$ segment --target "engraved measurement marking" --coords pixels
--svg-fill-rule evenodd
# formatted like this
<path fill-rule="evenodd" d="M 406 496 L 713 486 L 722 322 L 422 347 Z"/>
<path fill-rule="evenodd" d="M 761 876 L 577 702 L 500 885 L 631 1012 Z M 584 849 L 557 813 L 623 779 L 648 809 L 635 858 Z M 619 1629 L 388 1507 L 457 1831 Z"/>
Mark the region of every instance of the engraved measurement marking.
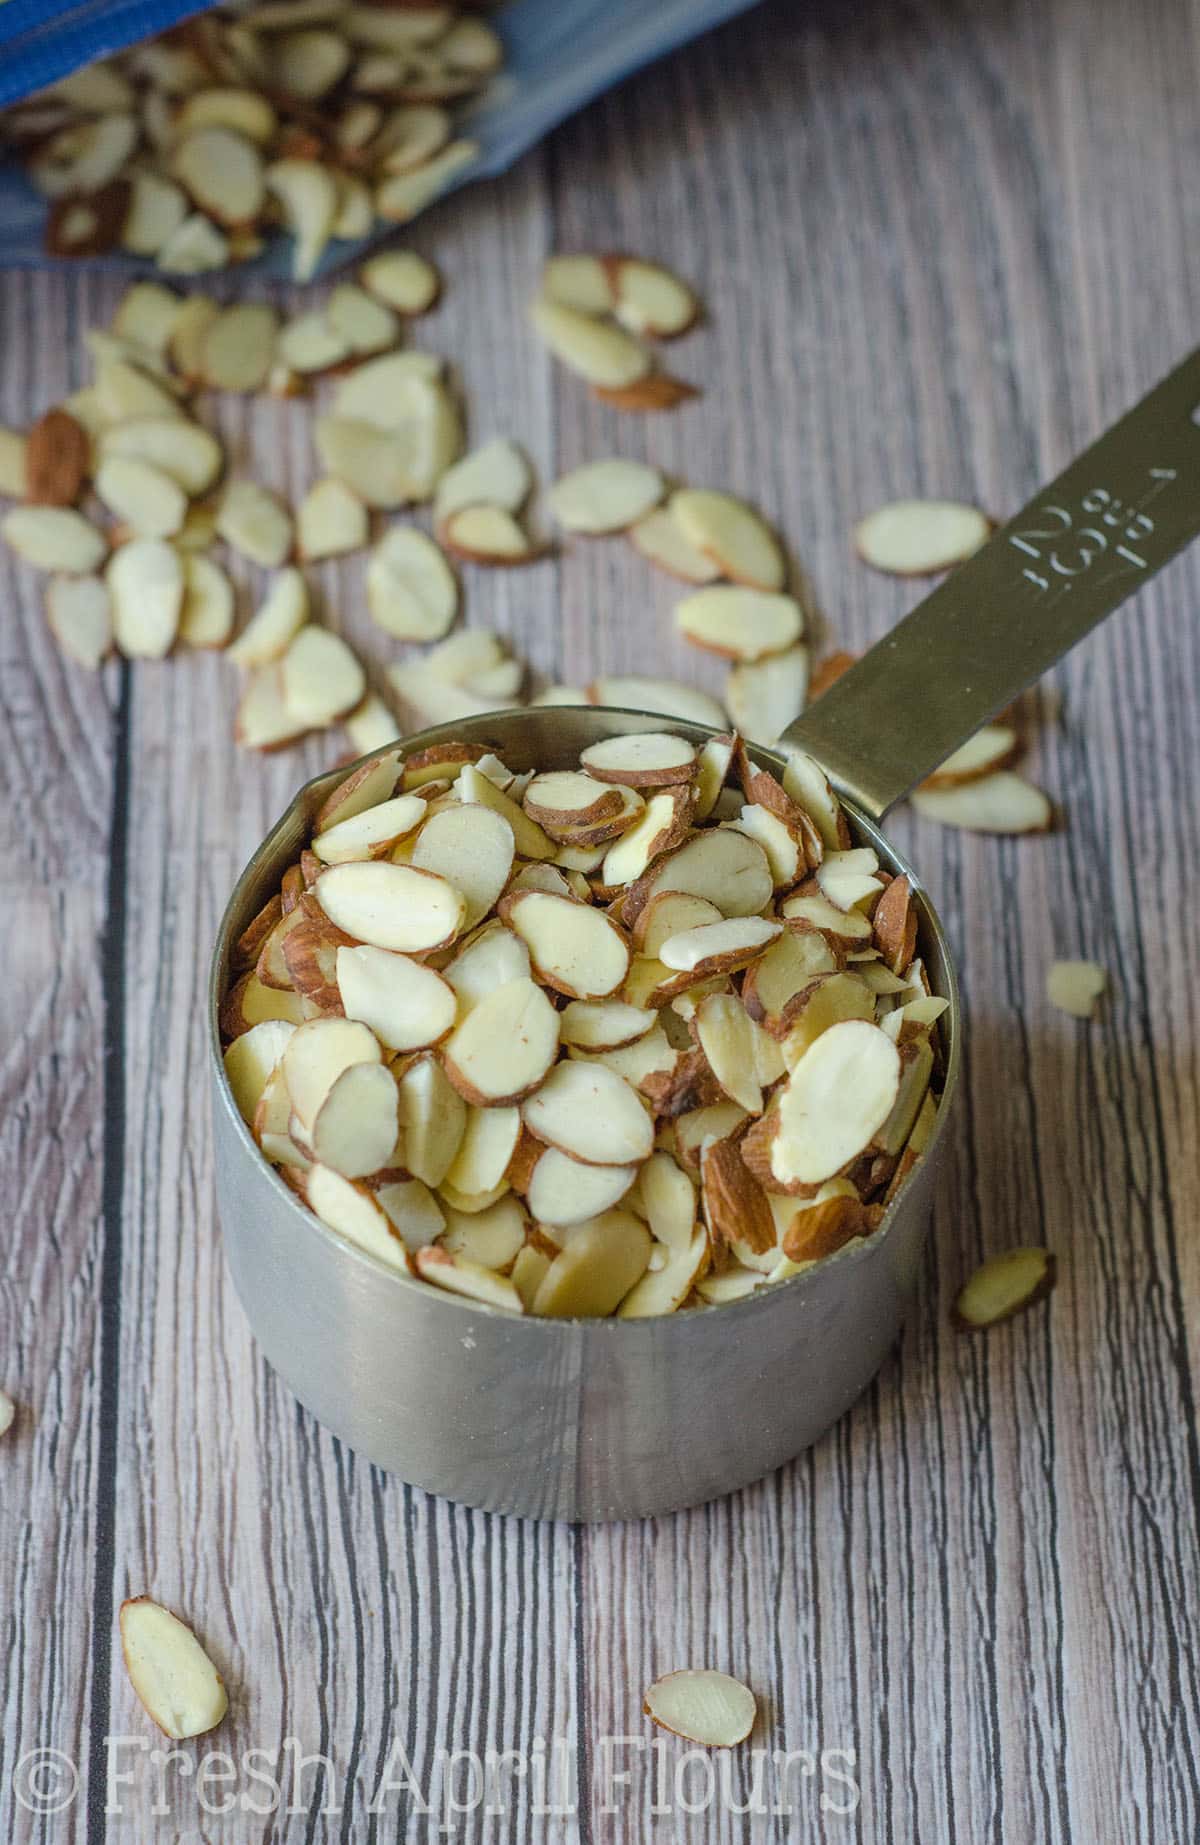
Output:
<path fill-rule="evenodd" d="M 1175 468 L 1150 468 L 1151 484 L 1136 502 L 1123 502 L 1103 487 L 1095 487 L 1082 497 L 1078 511 L 1089 523 L 1077 525 L 1072 510 L 1050 502 L 1034 509 L 1037 522 L 1009 535 L 1009 544 L 1041 566 L 1040 570 L 1026 565 L 1021 576 L 1042 591 L 1049 591 L 1054 583 L 1060 588 L 1069 587 L 1070 581 L 1083 575 L 1101 557 L 1108 553 L 1140 571 L 1151 567 L 1138 547 L 1155 532 L 1155 522 L 1144 508 L 1178 477 Z"/>

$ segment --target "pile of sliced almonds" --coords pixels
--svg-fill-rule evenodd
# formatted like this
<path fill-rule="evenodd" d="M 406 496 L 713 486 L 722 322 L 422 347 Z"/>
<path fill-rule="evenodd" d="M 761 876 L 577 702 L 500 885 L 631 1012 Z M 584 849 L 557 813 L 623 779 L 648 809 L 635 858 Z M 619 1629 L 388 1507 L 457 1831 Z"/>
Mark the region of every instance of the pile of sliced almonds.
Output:
<path fill-rule="evenodd" d="M 260 0 L 249 5 L 219 5 L 136 47 L 72 73 L 0 114 L 0 145 L 16 150 L 32 183 L 49 203 L 44 244 L 55 256 L 80 257 L 118 251 L 153 261 L 164 274 L 191 275 L 218 270 L 256 255 L 278 227 L 292 234 L 294 278 L 310 279 L 332 240 L 361 241 L 379 224 L 406 223 L 436 197 L 477 157 L 476 143 L 456 137 L 451 106 L 475 96 L 503 66 L 503 45 L 491 25 L 455 4 L 392 7 L 341 0 Z"/>
<path fill-rule="evenodd" d="M 907 877 L 890 877 L 870 848 L 854 848 L 837 800 L 815 763 L 797 758 L 781 781 L 756 765 L 733 733 L 696 747 L 670 732 L 649 730 L 592 744 L 574 766 L 518 775 L 476 744 L 447 742 L 407 755 L 395 747 L 358 765 L 323 802 L 308 846 L 239 941 L 221 1018 L 230 1091 L 263 1152 L 325 1224 L 399 1271 L 515 1314 L 643 1317 L 742 1298 L 876 1232 L 934 1131 L 941 1054 L 936 1025 L 947 1003 L 930 993 L 918 947 L 916 907 Z"/>
<path fill-rule="evenodd" d="M 699 317 L 699 303 L 690 286 L 663 265 L 627 256 L 583 255 L 554 255 L 544 267 L 540 291 L 530 307 L 532 323 L 549 352 L 591 385 L 594 396 L 614 407 L 629 410 L 667 409 L 698 395 L 696 388 L 658 369 L 654 355 L 644 340 L 670 340 L 688 331 Z"/>

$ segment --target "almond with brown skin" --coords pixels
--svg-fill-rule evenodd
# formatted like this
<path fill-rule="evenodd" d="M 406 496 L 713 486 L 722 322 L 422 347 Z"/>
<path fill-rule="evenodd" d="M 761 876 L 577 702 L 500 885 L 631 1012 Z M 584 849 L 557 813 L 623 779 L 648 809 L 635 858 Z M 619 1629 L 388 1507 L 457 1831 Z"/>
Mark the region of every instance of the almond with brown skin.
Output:
<path fill-rule="evenodd" d="M 737 1142 L 727 1138 L 705 1148 L 701 1152 L 701 1193 L 703 1207 L 711 1238 L 718 1245 L 730 1246 L 737 1241 L 745 1242 L 756 1253 L 762 1253 L 774 1247 L 776 1240 L 775 1222 L 765 1192 L 743 1160 Z"/>
<path fill-rule="evenodd" d="M 89 472 L 90 444 L 87 433 L 79 422 L 65 410 L 57 407 L 45 413 L 28 432 L 25 464 L 26 500 L 33 504 L 61 507 L 74 506 Z"/>
<path fill-rule="evenodd" d="M 820 1259 L 833 1253 L 855 1238 L 868 1236 L 880 1225 L 884 1212 L 879 1205 L 863 1205 L 860 1199 L 838 1195 L 797 1212 L 783 1238 L 783 1252 L 790 1260 L 798 1262 Z"/>

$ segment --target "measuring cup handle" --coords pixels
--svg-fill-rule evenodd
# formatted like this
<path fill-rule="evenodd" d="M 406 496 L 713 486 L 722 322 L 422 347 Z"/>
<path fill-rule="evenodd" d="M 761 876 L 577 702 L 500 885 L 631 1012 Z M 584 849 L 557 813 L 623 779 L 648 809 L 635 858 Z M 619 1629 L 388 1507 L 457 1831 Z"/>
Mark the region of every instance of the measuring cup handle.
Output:
<path fill-rule="evenodd" d="M 967 739 L 1137 589 L 1200 531 L 1200 354 L 1197 350 L 1079 457 L 844 675 L 785 732 L 779 747 L 807 752 L 868 817 L 879 819 Z"/>

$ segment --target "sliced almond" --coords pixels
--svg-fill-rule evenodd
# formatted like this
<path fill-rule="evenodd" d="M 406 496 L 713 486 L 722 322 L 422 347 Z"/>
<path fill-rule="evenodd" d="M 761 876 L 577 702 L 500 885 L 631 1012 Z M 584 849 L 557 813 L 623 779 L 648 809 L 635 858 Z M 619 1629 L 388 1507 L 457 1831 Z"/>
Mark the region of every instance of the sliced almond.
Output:
<path fill-rule="evenodd" d="M 412 1271 L 413 1263 L 403 1239 L 370 1190 L 317 1163 L 304 1174 L 304 1196 L 311 1209 L 325 1225 L 389 1267 L 408 1273 Z"/>
<path fill-rule="evenodd" d="M 228 657 L 243 667 L 257 667 L 282 658 L 292 641 L 309 618 L 309 602 L 306 584 L 300 572 L 292 566 L 280 571 L 272 581 L 265 600 L 242 632 L 228 649 Z"/>
<path fill-rule="evenodd" d="M 1107 987 L 1107 975 L 1104 969 L 1093 961 L 1057 961 L 1049 968 L 1046 978 L 1046 991 L 1049 1002 L 1058 1009 L 1076 1018 L 1089 1019 L 1095 1015 L 1096 1005 Z"/>
<path fill-rule="evenodd" d="M 338 1080 L 347 1070 L 361 1063 L 381 1067 L 380 1047 L 372 1032 L 363 1023 L 337 1018 L 309 1020 L 288 1037 L 281 1053 L 282 1068 L 293 1110 L 306 1134 L 310 1132 L 324 1103 Z"/>
<path fill-rule="evenodd" d="M 274 494 L 254 481 L 235 480 L 226 487 L 217 518 L 217 533 L 239 554 L 266 568 L 275 568 L 284 563 L 292 549 L 293 533 L 291 515 Z"/>
<path fill-rule="evenodd" d="M 742 1001 L 750 1016 L 773 1032 L 782 1020 L 789 1001 L 820 975 L 838 971 L 837 959 L 826 938 L 816 930 L 804 933 L 784 932 L 747 970 L 742 988 Z"/>
<path fill-rule="evenodd" d="M 400 753 L 395 750 L 390 750 L 371 761 L 358 764 L 327 796 L 317 811 L 314 822 L 314 831 L 321 832 L 337 823 L 353 818 L 390 799 L 396 790 L 400 775 Z"/>
<path fill-rule="evenodd" d="M 602 258 L 592 255 L 557 255 L 549 258 L 544 266 L 542 276 L 542 293 L 547 300 L 588 315 L 608 314 L 615 308 L 616 302 L 610 268 Z"/>
<path fill-rule="evenodd" d="M 478 158 L 480 150 L 477 142 L 461 139 L 453 141 L 417 170 L 387 177 L 375 190 L 375 208 L 378 216 L 392 223 L 407 223 L 449 188 L 455 179 Z"/>
<path fill-rule="evenodd" d="M 1047 832 L 1053 824 L 1053 808 L 1048 796 L 1013 771 L 1004 770 L 954 787 L 938 789 L 920 788 L 911 796 L 913 805 L 919 814 L 938 823 L 978 832 L 1005 834 Z"/>
<path fill-rule="evenodd" d="M 457 1254 L 439 1244 L 418 1251 L 415 1258 L 418 1271 L 425 1281 L 479 1303 L 502 1311 L 519 1314 L 525 1312 L 522 1300 L 512 1282 L 462 1254 Z"/>
<path fill-rule="evenodd" d="M 554 855 L 554 843 L 507 793 L 495 786 L 475 764 L 467 763 L 461 770 L 456 784 L 460 800 L 466 803 L 478 803 L 488 807 L 505 819 L 511 829 L 518 853 L 525 858 L 535 860 L 551 859 Z"/>
<path fill-rule="evenodd" d="M 524 1102 L 522 1111 L 525 1124 L 536 1138 L 585 1163 L 600 1165 L 627 1165 L 648 1157 L 653 1145 L 653 1129 L 649 1115 L 631 1087 L 612 1071 L 592 1063 L 564 1062 L 557 1065 L 536 1092 Z"/>
<path fill-rule="evenodd" d="M 59 645 L 68 656 L 84 667 L 95 671 L 111 650 L 113 640 L 111 603 L 107 587 L 101 579 L 93 576 L 75 577 L 52 577 L 47 587 L 45 601 L 47 620 Z"/>
<path fill-rule="evenodd" d="M 292 273 L 295 280 L 306 281 L 312 278 L 331 235 L 338 210 L 338 191 L 331 173 L 317 161 L 296 158 L 286 158 L 276 161 L 265 170 L 265 184 L 280 202 L 287 226 L 294 238 Z"/>
<path fill-rule="evenodd" d="M 782 1188 L 791 1183 L 816 1184 L 834 1176 L 868 1147 L 895 1105 L 901 1071 L 900 1054 L 887 1035 L 866 1020 L 851 1020 L 832 1025 L 806 1050 L 773 1105 L 778 1111 L 770 1144 L 770 1168 Z"/>
<path fill-rule="evenodd" d="M 618 1310 L 618 1318 L 654 1318 L 677 1311 L 705 1271 L 709 1260 L 708 1238 L 703 1231 L 698 1231 L 685 1248 L 668 1251 L 652 1251 L 651 1260 L 646 1272 L 625 1297 Z M 654 1267 L 656 1254 L 666 1256 L 660 1267 Z"/>
<path fill-rule="evenodd" d="M 1019 754 L 1019 741 L 1015 730 L 1008 724 L 986 725 L 958 749 L 921 785 L 928 790 L 942 790 L 978 780 L 1008 767 Z"/>
<path fill-rule="evenodd" d="M 611 1050 L 630 1044 L 645 1036 L 654 1026 L 657 1017 L 653 1011 L 632 1007 L 615 1000 L 591 1001 L 574 1000 L 564 1009 L 560 1020 L 562 1043 L 592 1050 Z"/>
<path fill-rule="evenodd" d="M 783 928 L 780 924 L 755 915 L 749 915 L 698 926 L 670 937 L 661 944 L 659 957 L 665 966 L 674 971 L 693 973 L 703 980 L 716 974 L 736 971 L 746 966 L 776 940 Z"/>
<path fill-rule="evenodd" d="M 798 751 L 790 749 L 782 780 L 783 791 L 807 812 L 819 832 L 825 848 L 831 850 L 845 849 L 850 843 L 847 824 L 831 785 L 820 766 L 814 759 Z"/>
<path fill-rule="evenodd" d="M 313 310 L 289 321 L 280 330 L 276 343 L 276 360 L 291 372 L 304 376 L 329 371 L 349 358 L 351 348 L 345 337 L 332 326 L 325 313 Z"/>
<path fill-rule="evenodd" d="M 559 360 L 594 385 L 619 389 L 643 379 L 652 368 L 651 358 L 638 342 L 621 328 L 550 300 L 538 298 L 531 307 L 531 319 L 542 340 Z"/>
<path fill-rule="evenodd" d="M 523 802 L 525 813 L 553 837 L 561 837 L 576 829 L 597 826 L 623 812 L 623 801 L 615 790 L 597 786 L 596 781 L 580 771 L 562 770 L 535 775 L 526 791 Z"/>
<path fill-rule="evenodd" d="M 436 103 L 409 103 L 390 110 L 371 146 L 372 162 L 379 173 L 388 175 L 412 173 L 425 165 L 449 145 L 452 132 L 451 119 L 447 111 Z M 375 89 L 372 77 L 384 77 L 385 68 L 382 61 L 372 66 L 365 60 L 358 65 L 355 75 L 356 87 Z"/>
<path fill-rule="evenodd" d="M 199 293 L 191 293 L 180 305 L 172 325 L 167 352 L 176 369 L 186 383 L 190 385 L 199 382 L 202 371 L 202 358 L 204 341 L 208 328 L 221 310 L 215 301 Z"/>
<path fill-rule="evenodd" d="M 160 248 L 156 258 L 157 267 L 165 273 L 176 275 L 193 275 L 223 269 L 230 261 L 230 245 L 225 235 L 211 220 L 198 211 L 186 217 Z M 154 414 L 154 410 L 148 409 L 143 414 Z"/>
<path fill-rule="evenodd" d="M 736 1242 L 744 1242 L 752 1252 L 759 1253 L 773 1248 L 776 1240 L 775 1222 L 765 1191 L 743 1162 L 737 1143 L 730 1138 L 701 1146 L 700 1162 L 702 1203 L 710 1237 L 716 1246 L 731 1246 Z"/>
<path fill-rule="evenodd" d="M 400 331 L 399 322 L 390 308 L 353 283 L 342 283 L 333 289 L 326 306 L 326 314 L 332 328 L 344 340 L 349 351 L 361 356 L 383 352 L 396 344 Z"/>
<path fill-rule="evenodd" d="M 461 1096 L 478 1106 L 507 1106 L 523 1098 L 544 1082 L 557 1054 L 559 1038 L 558 1015 L 539 987 L 527 979 L 516 979 L 486 994 L 464 1017 L 441 1049 L 445 1071 Z"/>
<path fill-rule="evenodd" d="M 589 746 L 581 753 L 580 762 L 589 775 L 597 780 L 635 787 L 661 786 L 690 781 L 695 771 L 697 755 L 695 747 L 680 738 L 662 732 L 647 732 L 631 735 L 615 736 Z"/>
<path fill-rule="evenodd" d="M 802 930 L 818 930 L 837 948 L 851 951 L 865 947 L 871 940 L 871 922 L 856 909 L 843 910 L 819 893 L 807 893 L 786 898 L 780 908 L 780 917 L 790 927 Z"/>
<path fill-rule="evenodd" d="M 774 535 L 758 514 L 733 496 L 716 491 L 686 488 L 678 490 L 669 501 L 669 510 L 688 540 L 735 583 L 769 593 L 780 590 L 785 578 L 784 556 Z"/>
<path fill-rule="evenodd" d="M 708 1747 L 732 1747 L 745 1740 L 753 1728 L 757 1715 L 754 1694 L 741 1682 L 724 1673 L 708 1670 L 679 1670 L 657 1680 L 646 1691 L 643 1710 L 655 1723 L 676 1735 Z"/>
<path fill-rule="evenodd" d="M 222 1031 L 227 1037 L 236 1037 L 264 1020 L 281 1019 L 298 1026 L 304 1021 L 304 1012 L 298 995 L 293 992 L 274 991 L 266 986 L 252 972 L 243 976 L 230 991 L 222 1005 L 220 1022 Z"/>
<path fill-rule="evenodd" d="M 747 1014 L 738 997 L 732 994 L 709 994 L 698 1004 L 695 1020 L 697 1039 L 712 1072 L 724 1093 L 752 1115 L 760 1115 L 763 1105 L 762 1076 L 777 1077 L 784 1073 L 778 1047 Z"/>
<path fill-rule="evenodd" d="M 367 697 L 343 720 L 352 745 L 357 750 L 365 753 L 373 751 L 385 744 L 399 738 L 402 733 L 396 720 L 381 699 L 373 693 L 368 693 Z"/>
<path fill-rule="evenodd" d="M 235 725 L 235 739 L 242 747 L 264 750 L 276 749 L 304 734 L 307 725 L 289 710 L 285 702 L 281 669 L 277 662 L 252 669 L 239 703 Z"/>
<path fill-rule="evenodd" d="M 721 575 L 718 565 L 688 539 L 670 509 L 670 507 L 654 509 L 628 528 L 628 536 L 635 548 L 650 562 L 677 579 L 694 584 L 704 584 L 714 582 Z"/>
<path fill-rule="evenodd" d="M 357 1063 L 344 1070 L 334 1081 L 316 1113 L 309 1138 L 312 1155 L 321 1164 L 349 1179 L 361 1179 L 385 1167 L 396 1143 L 398 1128 L 398 1095 L 393 1074 L 386 1066 L 376 1063 Z"/>
<path fill-rule="evenodd" d="M 713 902 L 725 918 L 758 916 L 771 899 L 774 884 L 766 857 L 758 843 L 728 828 L 706 829 L 666 856 L 626 896 L 623 915 L 627 924 L 633 924 L 644 905 L 661 890 L 681 891 Z"/>
<path fill-rule="evenodd" d="M 70 508 L 31 506 L 12 509 L 0 523 L 0 534 L 12 550 L 26 562 L 38 568 L 74 575 L 91 574 L 104 561 L 108 546 L 103 534 L 82 515 Z"/>
<path fill-rule="evenodd" d="M 367 260 L 358 271 L 360 283 L 372 294 L 398 312 L 407 316 L 416 316 L 426 312 L 434 305 L 440 292 L 441 284 L 438 272 L 428 260 L 414 252 L 402 251 L 383 251 Z"/>
<path fill-rule="evenodd" d="M 417 444 L 412 436 L 381 429 L 368 421 L 337 416 L 318 417 L 315 427 L 315 444 L 323 467 L 346 483 L 368 507 L 388 510 L 419 500 L 423 492 Z"/>
<path fill-rule="evenodd" d="M 854 532 L 855 547 L 862 561 L 885 573 L 906 576 L 928 574 L 945 570 L 969 558 L 988 540 L 992 523 L 976 508 L 961 503 L 933 500 L 902 500 L 885 505 L 860 521 Z"/>
<path fill-rule="evenodd" d="M 882 1220 L 882 1209 L 876 1205 L 866 1206 L 855 1196 L 838 1196 L 814 1202 L 812 1206 L 796 1212 L 782 1240 L 783 1251 L 790 1261 L 799 1263 L 822 1259 L 834 1253 L 851 1241 L 871 1235 Z"/>
<path fill-rule="evenodd" d="M 501 909 L 507 923 L 527 944 L 535 976 L 572 999 L 602 999 L 614 993 L 623 982 L 629 966 L 630 950 L 619 928 L 603 912 L 572 900 L 532 890 L 518 893 Z"/>
<path fill-rule="evenodd" d="M 872 917 L 873 938 L 888 969 L 894 974 L 900 974 L 910 965 L 916 950 L 918 919 L 912 894 L 911 881 L 906 875 L 891 880 L 875 907 Z"/>
<path fill-rule="evenodd" d="M 265 194 L 264 168 L 260 151 L 250 139 L 233 129 L 216 125 L 186 132 L 172 154 L 172 175 L 182 184 L 200 209 L 223 226 L 243 225 L 256 219 L 261 211 Z"/>
<path fill-rule="evenodd" d="M 284 703 L 290 714 L 305 727 L 324 728 L 357 706 L 366 691 L 365 674 L 356 657 L 340 637 L 310 623 L 296 635 L 280 662 Z"/>
<path fill-rule="evenodd" d="M 401 1120 L 405 1149 L 405 1163 L 412 1174 L 429 1186 L 440 1185 L 453 1161 L 465 1130 L 467 1116 L 466 1105 L 450 1083 L 435 1057 L 422 1057 L 410 1064 L 399 1080 Z"/>
<path fill-rule="evenodd" d="M 279 1065 L 289 1038 L 296 1027 L 283 1020 L 262 1021 L 233 1040 L 224 1053 L 224 1068 L 234 1100 L 244 1120 L 249 1124 L 253 1122 L 257 1107 L 268 1080 Z"/>
<path fill-rule="evenodd" d="M 229 1705 L 223 1680 L 191 1628 L 169 1610 L 145 1596 L 123 1601 L 118 1615 L 123 1658 L 132 1687 L 147 1713 L 167 1736 L 179 1740 L 208 1733 L 222 1721 Z"/>
<path fill-rule="evenodd" d="M 445 1177 L 444 1186 L 468 1195 L 494 1190 L 505 1178 L 521 1132 L 520 1110 L 513 1106 L 501 1107 L 469 1107 L 465 1131 L 454 1160 Z M 511 1261 L 524 1238 L 523 1222 L 517 1240 L 506 1260 Z"/>
<path fill-rule="evenodd" d="M 445 519 L 440 528 L 445 544 L 451 552 L 467 561 L 484 565 L 514 566 L 529 562 L 541 555 L 541 551 L 513 515 L 496 506 L 475 506 L 462 508 Z"/>
<path fill-rule="evenodd" d="M 572 1227 L 560 1252 L 553 1258 L 533 1301 L 531 1311 L 538 1316 L 602 1317 L 612 1313 L 645 1271 L 651 1254 L 651 1238 L 645 1226 L 629 1210 L 613 1209 Z"/>
<path fill-rule="evenodd" d="M 332 865 L 319 876 L 314 893 L 328 918 L 356 941 L 399 952 L 418 953 L 448 945 L 459 931 L 465 910 L 464 898 L 442 878 L 429 872 L 381 860 Z"/>
<path fill-rule="evenodd" d="M 642 813 L 609 850 L 604 860 L 602 877 L 606 886 L 616 888 L 634 883 L 648 874 L 647 869 L 657 858 L 680 844 L 687 837 L 691 816 L 690 790 L 682 786 L 672 786 L 651 795 Z"/>
<path fill-rule="evenodd" d="M 162 658 L 169 652 L 178 632 L 185 594 L 185 580 L 181 558 L 170 545 L 158 539 L 138 539 L 122 546 L 111 558 L 105 574 L 111 602 L 114 638 L 118 649 L 128 657 Z"/>
<path fill-rule="evenodd" d="M 530 978 L 530 964 L 528 951 L 523 942 L 494 920 L 464 945 L 444 969 L 444 976 L 458 996 L 460 1011 L 464 1015 L 495 989 L 511 981 Z"/>
<path fill-rule="evenodd" d="M 139 132 L 136 116 L 126 111 L 105 114 L 92 121 L 76 122 L 50 138 L 29 166 L 28 173 L 44 196 L 60 199 L 71 194 L 96 194 L 115 180 L 136 147 Z"/>
<path fill-rule="evenodd" d="M 275 310 L 264 304 L 242 303 L 224 309 L 210 323 L 203 338 L 201 361 L 203 382 L 211 389 L 245 393 L 262 389 L 269 373 L 275 353 L 278 325 Z"/>
<path fill-rule="evenodd" d="M 721 913 L 714 904 L 690 894 L 671 890 L 662 890 L 652 897 L 638 915 L 633 930 L 633 940 L 641 955 L 657 958 L 663 943 L 671 937 L 721 920 Z"/>
<path fill-rule="evenodd" d="M 182 488 L 166 474 L 148 462 L 131 456 L 113 454 L 102 461 L 95 478 L 95 492 L 107 508 L 134 533 L 144 538 L 167 538 L 181 530 L 187 511 L 187 498 Z"/>
<path fill-rule="evenodd" d="M 724 714 L 719 704 L 707 694 L 669 680 L 636 676 L 611 676 L 595 680 L 588 689 L 589 703 L 660 713 L 719 730 L 725 723 Z"/>
<path fill-rule="evenodd" d="M 429 1245 L 441 1235 L 446 1225 L 446 1217 L 440 1204 L 426 1185 L 420 1179 L 409 1178 L 375 1186 L 375 1202 L 385 1213 L 393 1229 L 401 1238 L 410 1254 Z"/>
<path fill-rule="evenodd" d="M 559 479 L 548 492 L 555 519 L 568 531 L 598 536 L 627 530 L 659 503 L 665 491 L 665 483 L 659 471 L 642 463 L 625 460 L 608 460 L 588 464 Z"/>
<path fill-rule="evenodd" d="M 301 558 L 308 561 L 343 555 L 363 547 L 368 541 L 368 514 L 363 502 L 340 480 L 328 477 L 313 484 L 301 502 L 296 515 L 297 550 Z"/>
<path fill-rule="evenodd" d="M 716 585 L 698 590 L 675 607 L 676 628 L 693 644 L 729 659 L 753 663 L 792 650 L 804 627 L 801 606 L 791 597 L 747 588 Z"/>
<path fill-rule="evenodd" d="M 809 655 L 806 646 L 797 645 L 757 662 L 744 661 L 734 666 L 726 682 L 725 703 L 732 719 L 740 731 L 758 742 L 774 744 L 802 712 L 806 701 L 809 672 Z"/>
<path fill-rule="evenodd" d="M 685 332 L 694 324 L 699 312 L 699 303 L 690 288 L 675 274 L 661 265 L 630 257 L 607 258 L 606 266 L 615 298 L 614 311 L 617 319 L 633 333 L 656 338 L 674 338 Z"/>
<path fill-rule="evenodd" d="M 203 555 L 186 555 L 181 559 L 184 578 L 184 596 L 179 620 L 178 639 L 186 645 L 195 648 L 224 648 L 234 625 L 234 595 L 232 583 L 219 565 Z"/>
<path fill-rule="evenodd" d="M 1046 1296 L 1054 1287 L 1057 1277 L 1056 1257 L 1046 1248 L 1024 1247 L 1008 1251 L 985 1262 L 977 1269 L 960 1292 L 955 1303 L 954 1320 L 961 1331 L 983 1330 L 1012 1317 Z"/>
<path fill-rule="evenodd" d="M 776 1028 L 787 1068 L 791 1070 L 824 1032 L 846 1020 L 874 1020 L 876 1010 L 874 993 L 867 983 L 850 971 L 819 975 L 786 1004 Z"/>
<path fill-rule="evenodd" d="M 414 794 L 403 794 L 382 801 L 360 811 L 347 813 L 326 829 L 314 835 L 311 849 L 323 863 L 330 864 L 382 857 L 401 839 L 415 831 L 425 816 L 426 802 Z"/>
<path fill-rule="evenodd" d="M 637 1166 L 598 1166 L 581 1164 L 554 1147 L 546 1147 L 537 1159 L 526 1195 L 529 1210 L 539 1223 L 556 1227 L 573 1227 L 616 1206 L 629 1190 L 637 1175 Z"/>
<path fill-rule="evenodd" d="M 130 458 L 149 464 L 176 483 L 191 497 L 206 493 L 219 476 L 224 459 L 221 443 L 206 429 L 176 417 L 156 418 L 150 417 L 131 420 L 106 428 L 99 438 L 99 454 L 102 464 L 110 458 Z"/>
<path fill-rule="evenodd" d="M 366 576 L 367 601 L 374 621 L 389 634 L 404 640 L 437 640 L 447 633 L 458 611 L 458 584 L 439 546 L 422 532 L 410 527 L 390 527 L 372 553 Z"/>
<path fill-rule="evenodd" d="M 201 128 L 222 127 L 233 131 L 243 138 L 264 147 L 273 141 L 277 128 L 276 112 L 271 102 L 264 96 L 252 90 L 231 85 L 206 87 L 186 96 L 181 103 L 175 130 L 181 138 Z"/>
<path fill-rule="evenodd" d="M 494 906 L 510 875 L 514 850 L 512 826 L 502 814 L 475 802 L 447 808 L 429 818 L 421 830 L 412 851 L 412 864 L 444 877 L 461 895 L 465 904 L 464 929 L 472 928 Z"/>
<path fill-rule="evenodd" d="M 446 1215 L 446 1229 L 440 1246 L 456 1256 L 462 1256 L 496 1273 L 510 1270 L 525 1241 L 526 1219 L 518 1201 L 510 1195 L 502 1198 L 484 1211 L 470 1215 L 448 1208 Z"/>

